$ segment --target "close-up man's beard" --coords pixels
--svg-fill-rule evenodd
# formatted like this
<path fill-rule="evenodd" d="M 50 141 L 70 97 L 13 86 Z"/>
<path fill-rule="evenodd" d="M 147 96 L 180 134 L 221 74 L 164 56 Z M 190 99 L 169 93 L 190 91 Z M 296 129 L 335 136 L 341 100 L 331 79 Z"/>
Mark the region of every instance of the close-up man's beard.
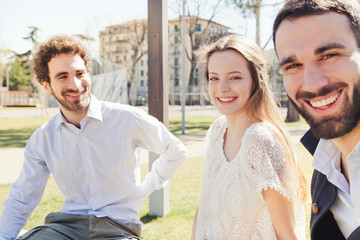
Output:
<path fill-rule="evenodd" d="M 339 112 L 339 116 L 323 117 L 322 119 L 318 119 L 312 114 L 303 107 L 298 107 L 293 100 L 289 98 L 294 105 L 297 110 L 304 118 L 310 126 L 311 130 L 316 137 L 326 139 L 331 139 L 340 137 L 345 135 L 353 130 L 360 120 L 360 78 L 358 83 L 354 85 L 353 96 L 352 102 L 349 96 L 346 92 L 344 101 Z"/>
<path fill-rule="evenodd" d="M 55 98 L 58 103 L 66 109 L 73 112 L 80 112 L 86 108 L 88 106 L 90 97 L 90 92 L 88 87 L 87 86 L 83 87 L 80 88 L 78 92 L 83 92 L 84 90 L 84 95 L 79 99 L 73 102 L 74 103 L 68 102 L 66 100 L 66 94 L 69 93 L 75 93 L 75 91 L 69 90 L 68 90 L 61 92 L 61 97 L 58 96 L 50 86 L 52 96 Z"/>

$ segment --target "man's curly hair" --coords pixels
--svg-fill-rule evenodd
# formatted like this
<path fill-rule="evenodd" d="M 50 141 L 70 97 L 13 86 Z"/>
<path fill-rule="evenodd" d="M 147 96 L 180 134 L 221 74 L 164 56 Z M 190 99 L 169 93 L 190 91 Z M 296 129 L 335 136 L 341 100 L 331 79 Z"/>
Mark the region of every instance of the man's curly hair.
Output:
<path fill-rule="evenodd" d="M 47 41 L 40 44 L 34 54 L 33 52 L 32 68 L 36 78 L 40 83 L 44 81 L 50 83 L 49 71 L 48 64 L 51 60 L 51 59 L 60 54 L 68 54 L 79 55 L 83 60 L 85 65 L 88 72 L 90 72 L 91 58 L 89 53 L 87 49 L 81 41 L 74 37 L 66 35 L 57 35 L 52 37 Z"/>

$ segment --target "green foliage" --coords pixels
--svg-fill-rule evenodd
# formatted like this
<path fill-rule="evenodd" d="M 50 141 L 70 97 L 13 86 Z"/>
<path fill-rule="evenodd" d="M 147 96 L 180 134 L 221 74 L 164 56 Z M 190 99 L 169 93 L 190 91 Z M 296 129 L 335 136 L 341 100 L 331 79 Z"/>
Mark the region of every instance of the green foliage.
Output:
<path fill-rule="evenodd" d="M 22 86 L 29 86 L 31 82 L 31 78 L 30 65 L 28 61 L 23 61 L 19 58 L 18 58 L 13 62 L 9 63 L 10 68 L 11 68 L 9 72 L 9 78 L 10 90 L 20 90 Z M 4 81 L 6 81 L 6 69 L 3 70 Z"/>

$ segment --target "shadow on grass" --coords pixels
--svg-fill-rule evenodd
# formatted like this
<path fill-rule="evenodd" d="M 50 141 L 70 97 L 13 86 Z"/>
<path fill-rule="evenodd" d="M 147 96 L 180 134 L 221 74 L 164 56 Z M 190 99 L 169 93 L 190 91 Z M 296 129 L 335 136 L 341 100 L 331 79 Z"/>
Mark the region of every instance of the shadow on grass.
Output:
<path fill-rule="evenodd" d="M 0 130 L 0 148 L 15 147 L 25 147 L 27 141 L 35 129 L 29 128 L 24 128 L 22 129 L 16 129 Z"/>
<path fill-rule="evenodd" d="M 145 223 L 149 223 L 153 221 L 154 221 L 160 217 L 156 216 L 151 216 L 148 214 L 145 215 L 140 218 L 140 219 L 142 223 L 147 224 Z"/>
<path fill-rule="evenodd" d="M 206 132 L 211 124 L 211 122 L 202 121 L 196 122 L 191 122 L 185 121 L 185 123 L 186 131 L 189 133 L 206 133 Z M 169 127 L 170 125 L 170 130 L 173 134 L 177 135 L 182 133 L 182 121 L 178 121 L 175 120 L 171 121 L 170 122 Z"/>

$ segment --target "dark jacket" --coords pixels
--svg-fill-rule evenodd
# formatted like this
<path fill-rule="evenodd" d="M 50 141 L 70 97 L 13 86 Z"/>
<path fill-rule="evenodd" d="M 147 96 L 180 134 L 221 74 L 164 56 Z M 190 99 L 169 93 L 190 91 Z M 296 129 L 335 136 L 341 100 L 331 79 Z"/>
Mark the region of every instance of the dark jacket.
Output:
<path fill-rule="evenodd" d="M 312 204 L 311 208 L 312 210 L 311 214 L 310 227 L 310 235 L 312 240 L 340 240 L 345 239 L 340 230 L 336 222 L 330 209 L 336 198 L 337 192 L 337 188 L 333 184 L 328 181 L 326 176 L 316 170 L 314 170 L 311 182 L 311 192 Z M 302 137 L 301 141 L 307 150 L 313 155 L 319 141 L 312 133 L 313 132 L 309 131 Z M 360 226 L 347 238 L 350 240 L 360 240 Z"/>

